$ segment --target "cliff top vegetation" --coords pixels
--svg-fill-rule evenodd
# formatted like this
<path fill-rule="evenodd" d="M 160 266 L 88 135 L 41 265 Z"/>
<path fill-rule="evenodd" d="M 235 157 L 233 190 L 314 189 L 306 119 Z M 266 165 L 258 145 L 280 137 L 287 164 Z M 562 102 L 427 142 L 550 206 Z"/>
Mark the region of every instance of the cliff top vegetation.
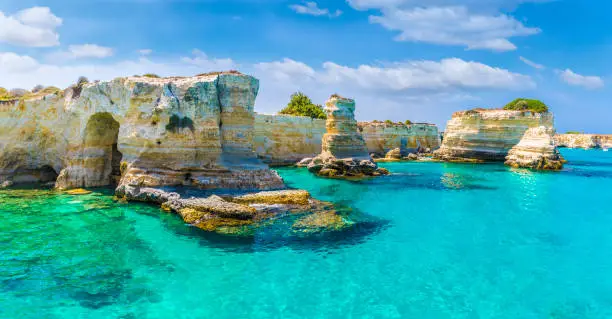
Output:
<path fill-rule="evenodd" d="M 302 116 L 310 117 L 316 119 L 326 119 L 326 115 L 323 110 L 322 106 L 312 103 L 311 99 L 307 96 L 301 92 L 297 92 L 291 95 L 291 99 L 287 106 L 280 111 L 279 114 Z"/>
<path fill-rule="evenodd" d="M 548 112 L 548 106 L 541 101 L 536 99 L 517 98 L 503 107 L 504 110 L 509 110 L 530 111 L 536 113 Z"/>

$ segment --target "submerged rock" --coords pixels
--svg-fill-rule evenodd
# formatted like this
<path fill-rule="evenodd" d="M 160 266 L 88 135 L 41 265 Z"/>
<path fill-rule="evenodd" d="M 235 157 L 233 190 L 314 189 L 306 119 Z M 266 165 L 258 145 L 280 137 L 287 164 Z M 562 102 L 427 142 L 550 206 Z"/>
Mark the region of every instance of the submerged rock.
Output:
<path fill-rule="evenodd" d="M 314 233 L 326 231 L 336 231 L 344 229 L 350 226 L 350 223 L 346 222 L 336 211 L 330 210 L 332 211 L 327 211 L 317 212 L 300 218 L 291 226 L 294 231 L 306 233 Z"/>
<path fill-rule="evenodd" d="M 66 191 L 66 194 L 71 195 L 84 195 L 91 194 L 92 192 L 92 191 L 80 188 L 76 188 L 78 189 L 74 189 Z"/>

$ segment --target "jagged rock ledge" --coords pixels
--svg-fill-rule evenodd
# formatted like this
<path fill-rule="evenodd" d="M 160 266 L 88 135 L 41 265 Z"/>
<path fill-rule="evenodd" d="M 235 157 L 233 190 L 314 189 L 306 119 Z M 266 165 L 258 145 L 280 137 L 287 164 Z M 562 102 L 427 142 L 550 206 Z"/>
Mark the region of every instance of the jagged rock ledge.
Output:
<path fill-rule="evenodd" d="M 164 211 L 177 213 L 186 223 L 206 231 L 230 235 L 251 235 L 258 227 L 265 226 L 269 221 L 289 215 L 300 215 L 298 219 L 293 222 L 292 232 L 309 234 L 324 231 L 339 231 L 349 227 L 353 224 L 339 215 L 333 204 L 313 199 L 307 191 L 298 190 L 265 191 L 240 195 L 210 195 L 206 197 L 194 197 L 184 198 L 178 193 L 155 188 L 126 186 L 118 189 L 117 194 L 118 199 L 154 203 L 159 204 Z"/>

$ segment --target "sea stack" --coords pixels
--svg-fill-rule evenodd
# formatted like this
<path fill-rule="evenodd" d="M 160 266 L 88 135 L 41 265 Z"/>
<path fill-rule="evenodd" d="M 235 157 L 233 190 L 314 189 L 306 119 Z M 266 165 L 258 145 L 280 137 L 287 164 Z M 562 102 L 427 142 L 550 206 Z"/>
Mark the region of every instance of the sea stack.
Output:
<path fill-rule="evenodd" d="M 386 169 L 379 168 L 369 155 L 364 138 L 358 130 L 354 114 L 355 110 L 355 101 L 351 99 L 342 97 L 337 95 L 332 95 L 326 104 L 324 109 L 327 115 L 326 126 L 326 132 L 322 139 L 322 152 L 308 163 L 308 169 L 312 172 L 322 176 L 333 177 L 350 177 L 377 176 L 389 173 Z M 300 163 L 304 165 L 305 161 Z"/>
<path fill-rule="evenodd" d="M 559 154 L 553 139 L 554 133 L 554 118 L 551 112 L 534 112 L 518 110 L 486 109 L 476 109 L 467 111 L 456 112 L 448 123 L 441 148 L 433 153 L 436 159 L 453 162 L 483 162 L 492 161 L 504 162 L 511 167 L 522 167 L 535 169 L 556 170 L 561 169 L 564 161 Z"/>

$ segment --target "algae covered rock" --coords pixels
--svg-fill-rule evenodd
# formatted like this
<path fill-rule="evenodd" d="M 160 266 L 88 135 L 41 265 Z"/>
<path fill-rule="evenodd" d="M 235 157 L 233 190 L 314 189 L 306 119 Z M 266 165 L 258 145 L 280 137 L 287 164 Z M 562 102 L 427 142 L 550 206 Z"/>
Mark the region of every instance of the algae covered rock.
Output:
<path fill-rule="evenodd" d="M 336 231 L 344 229 L 351 225 L 341 217 L 343 216 L 338 215 L 336 211 L 331 210 L 327 211 L 316 212 L 298 219 L 292 226 L 293 231 L 308 233 L 316 233 L 326 231 Z"/>
<path fill-rule="evenodd" d="M 234 197 L 230 201 L 243 204 L 282 204 L 303 205 L 307 205 L 311 196 L 309 192 L 304 190 L 281 190 L 279 191 L 267 191 L 255 193 Z"/>
<path fill-rule="evenodd" d="M 76 188 L 78 189 L 74 189 L 66 191 L 66 194 L 71 195 L 84 195 L 91 194 L 92 192 L 92 191 L 80 188 Z"/>

